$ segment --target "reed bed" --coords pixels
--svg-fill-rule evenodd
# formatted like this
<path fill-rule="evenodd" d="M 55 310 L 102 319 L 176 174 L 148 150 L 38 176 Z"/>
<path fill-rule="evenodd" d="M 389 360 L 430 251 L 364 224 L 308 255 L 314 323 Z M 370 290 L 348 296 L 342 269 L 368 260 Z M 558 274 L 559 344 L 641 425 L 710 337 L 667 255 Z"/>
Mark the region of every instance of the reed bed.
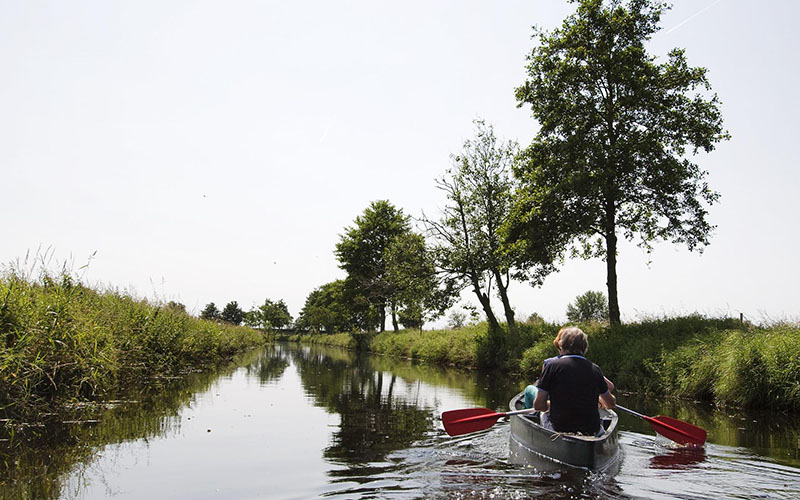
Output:
<path fill-rule="evenodd" d="M 223 359 L 244 350 L 264 343 L 264 335 L 248 328 L 205 321 L 193 317 L 181 310 L 145 300 L 115 290 L 99 291 L 86 287 L 67 271 L 54 275 L 44 271 L 35 280 L 13 269 L 0 274 L 0 410 L 8 421 L 37 419 L 41 415 L 56 411 L 61 403 L 93 398 L 126 379 L 179 372 Z"/>

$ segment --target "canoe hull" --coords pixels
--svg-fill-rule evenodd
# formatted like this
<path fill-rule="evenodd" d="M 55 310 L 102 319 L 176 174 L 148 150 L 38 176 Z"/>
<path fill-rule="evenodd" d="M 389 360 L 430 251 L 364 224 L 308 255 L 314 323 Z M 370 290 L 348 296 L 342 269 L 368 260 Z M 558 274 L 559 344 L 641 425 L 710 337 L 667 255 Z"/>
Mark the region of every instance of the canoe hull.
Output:
<path fill-rule="evenodd" d="M 606 429 L 605 433 L 599 437 L 557 433 L 539 425 L 539 414 L 511 415 L 511 461 L 517 463 L 540 462 L 542 457 L 559 464 L 595 470 L 606 470 L 617 461 L 619 446 L 617 429 L 618 417 L 613 411 L 600 409 L 603 424 Z M 523 408 L 522 399 L 524 394 L 520 393 L 510 401 L 511 411 Z"/>

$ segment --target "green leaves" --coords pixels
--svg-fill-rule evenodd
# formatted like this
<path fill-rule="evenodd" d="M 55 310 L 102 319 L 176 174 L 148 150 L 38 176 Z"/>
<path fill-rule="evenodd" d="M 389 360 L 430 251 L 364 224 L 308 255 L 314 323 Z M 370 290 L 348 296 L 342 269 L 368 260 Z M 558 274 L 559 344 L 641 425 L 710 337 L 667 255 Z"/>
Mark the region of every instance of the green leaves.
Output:
<path fill-rule="evenodd" d="M 407 327 L 420 328 L 426 319 L 438 317 L 451 303 L 452 290 L 441 284 L 436 272 L 432 255 L 427 248 L 423 237 L 412 232 L 408 216 L 384 199 L 371 203 L 361 216 L 357 217 L 353 226 L 346 229 L 336 247 L 336 254 L 342 268 L 349 274 L 344 282 L 344 290 L 348 296 L 347 307 L 352 315 L 350 324 L 359 329 L 372 330 L 377 325 L 382 332 L 385 327 L 385 318 L 387 309 L 391 312 L 394 328 L 398 330 L 398 321 Z"/>
<path fill-rule="evenodd" d="M 685 156 L 687 151 L 712 151 L 716 143 L 729 137 L 723 129 L 718 97 L 705 95 L 710 89 L 706 69 L 689 67 L 682 49 L 672 49 L 665 63 L 660 64 L 644 50 L 644 42 L 659 29 L 660 18 L 667 5 L 649 0 L 581 0 L 576 13 L 566 19 L 558 30 L 539 33 L 539 44 L 529 55 L 528 80 L 515 91 L 519 106 L 528 105 L 542 127 L 513 170 L 521 185 L 514 202 L 513 216 L 507 231 L 512 243 L 527 245 L 537 232 L 552 236 L 555 246 L 573 244 L 584 257 L 598 255 L 590 244 L 599 236 L 605 242 L 604 257 L 609 263 L 609 297 L 612 323 L 619 323 L 615 268 L 617 232 L 627 239 L 639 238 L 639 245 L 649 250 L 653 241 L 664 240 L 685 244 L 690 250 L 704 247 L 713 228 L 706 220 L 706 207 L 716 202 L 719 196 L 703 181 L 707 173 Z M 530 261 L 536 248 L 526 248 Z"/>
<path fill-rule="evenodd" d="M 576 297 L 575 301 L 567 305 L 566 315 L 569 321 L 575 322 L 602 321 L 608 320 L 609 311 L 606 296 L 602 292 L 590 290 Z"/>

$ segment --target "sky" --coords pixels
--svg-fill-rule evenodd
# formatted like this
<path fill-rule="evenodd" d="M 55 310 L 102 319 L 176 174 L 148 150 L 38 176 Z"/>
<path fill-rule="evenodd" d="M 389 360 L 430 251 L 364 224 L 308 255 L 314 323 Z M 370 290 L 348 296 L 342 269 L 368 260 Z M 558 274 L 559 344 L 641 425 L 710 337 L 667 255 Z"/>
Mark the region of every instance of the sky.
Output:
<path fill-rule="evenodd" d="M 513 91 L 526 80 L 525 59 L 533 47 L 532 26 L 554 29 L 575 7 L 564 0 L 454 1 L 179 1 L 0 1 L 0 174 L 3 220 L 0 241 L 0 262 L 5 268 L 68 267 L 88 285 L 122 290 L 156 301 L 178 300 L 196 314 L 210 301 L 221 307 L 234 299 L 246 310 L 269 299 L 284 300 L 295 317 L 312 289 L 344 276 L 333 253 L 341 234 L 372 201 L 386 199 L 412 217 L 437 215 L 447 200 L 434 184 L 474 132 L 473 119 L 484 118 L 501 138 L 528 145 L 539 129 L 528 108 L 518 108 Z M 790 0 L 676 0 L 647 49 L 661 61 L 672 47 L 684 47 L 690 65 L 705 67 L 732 139 L 695 158 L 722 199 L 709 210 L 709 221 L 717 227 L 703 254 L 669 243 L 658 243 L 650 256 L 633 244 L 622 244 L 618 260 L 619 299 L 623 321 L 693 313 L 747 318 L 758 323 L 800 319 L 800 267 L 796 261 L 799 172 L 796 159 L 800 38 L 795 21 L 800 15 L 800 3 Z M 519 318 L 536 312 L 549 321 L 565 322 L 567 304 L 587 290 L 605 290 L 605 262 L 569 260 L 539 288 L 516 282 L 509 292 Z"/>

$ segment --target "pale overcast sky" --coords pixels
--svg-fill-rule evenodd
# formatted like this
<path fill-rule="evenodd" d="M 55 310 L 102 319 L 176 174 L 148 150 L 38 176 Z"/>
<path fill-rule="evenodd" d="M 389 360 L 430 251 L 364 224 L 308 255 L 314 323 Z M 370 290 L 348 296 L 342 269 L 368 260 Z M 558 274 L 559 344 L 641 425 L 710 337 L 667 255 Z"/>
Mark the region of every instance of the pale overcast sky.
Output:
<path fill-rule="evenodd" d="M 445 201 L 434 183 L 473 132 L 472 120 L 480 116 L 493 125 L 498 136 L 528 144 L 538 129 L 527 108 L 517 108 L 513 90 L 525 80 L 525 57 L 533 46 L 531 25 L 553 28 L 575 7 L 563 0 L 493 1 L 126 1 L 0 1 L 0 165 L 3 211 L 0 263 L 7 265 L 32 253 L 48 251 L 52 263 L 70 262 L 75 270 L 97 253 L 82 276 L 89 283 L 126 289 L 142 297 L 183 302 L 195 313 L 211 300 L 220 307 L 234 299 L 246 310 L 267 298 L 284 299 L 295 317 L 313 288 L 344 276 L 332 252 L 340 234 L 373 200 L 387 199 L 410 215 L 435 214 Z M 717 232 L 703 255 L 669 244 L 657 245 L 649 268 L 647 255 L 631 244 L 621 249 L 618 267 L 622 320 L 668 314 L 744 315 L 757 321 L 800 318 L 797 211 L 800 176 L 797 166 L 798 70 L 800 1 L 677 0 L 648 48 L 660 57 L 673 47 L 684 47 L 691 65 L 706 66 L 732 140 L 696 159 L 723 198 L 709 211 Z M 539 290 L 516 284 L 511 297 L 520 317 L 536 311 L 548 320 L 564 321 L 566 304 L 588 289 L 605 290 L 605 265 L 601 260 L 570 261 Z"/>

